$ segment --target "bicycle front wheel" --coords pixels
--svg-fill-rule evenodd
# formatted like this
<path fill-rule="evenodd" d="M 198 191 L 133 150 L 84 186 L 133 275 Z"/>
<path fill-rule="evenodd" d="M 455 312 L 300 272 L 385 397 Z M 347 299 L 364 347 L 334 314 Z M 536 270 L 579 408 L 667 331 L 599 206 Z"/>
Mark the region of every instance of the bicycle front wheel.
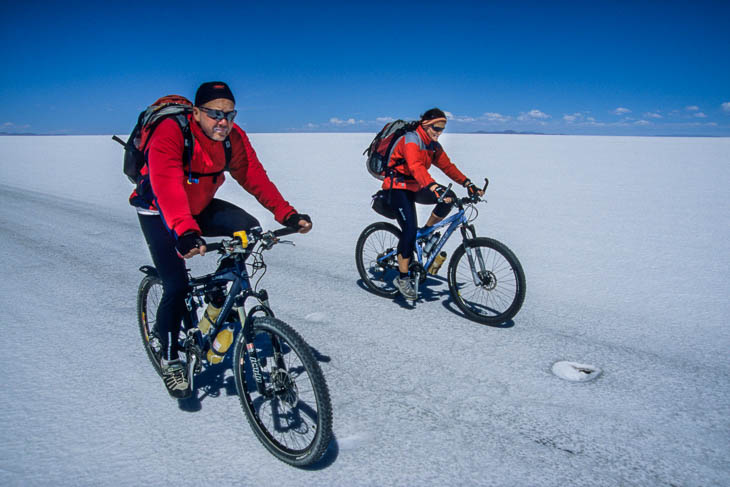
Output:
<path fill-rule="evenodd" d="M 396 226 L 386 222 L 378 222 L 370 225 L 364 229 L 357 241 L 355 254 L 358 273 L 367 287 L 375 294 L 384 297 L 395 298 L 399 292 L 392 281 L 399 275 L 396 251 L 402 233 Z M 393 254 L 388 257 L 383 257 L 389 254 Z"/>
<path fill-rule="evenodd" d="M 161 375 L 159 341 L 153 339 L 156 321 L 156 314 L 162 297 L 163 289 L 162 282 L 158 277 L 154 276 L 146 275 L 140 283 L 137 296 L 137 312 L 139 328 L 144 347 L 150 361 L 158 374 Z"/>
<path fill-rule="evenodd" d="M 493 239 L 481 237 L 466 241 L 457 248 L 449 264 L 448 275 L 448 284 L 452 298 L 469 319 L 486 324 L 501 324 L 513 318 L 521 308 L 525 297 L 526 286 L 524 272 L 517 258 L 512 251 L 503 244 Z"/>
<path fill-rule="evenodd" d="M 254 346 L 258 362 L 252 366 L 251 356 L 245 342 L 244 333 L 239 333 L 234 352 L 234 373 L 236 386 L 242 406 L 251 427 L 262 444 L 277 458 L 294 466 L 307 466 L 319 460 L 329 445 L 332 435 L 332 412 L 328 388 L 320 367 L 310 348 L 297 332 L 280 320 L 270 317 L 260 317 L 253 320 Z M 263 380 L 263 395 L 257 387 L 255 374 Z"/>

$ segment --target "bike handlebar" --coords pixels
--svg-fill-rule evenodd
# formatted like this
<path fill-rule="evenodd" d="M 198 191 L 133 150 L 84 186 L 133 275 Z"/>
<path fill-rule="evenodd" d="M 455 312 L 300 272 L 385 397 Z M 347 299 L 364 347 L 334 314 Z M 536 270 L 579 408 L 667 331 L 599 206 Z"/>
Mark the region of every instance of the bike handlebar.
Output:
<path fill-rule="evenodd" d="M 264 242 L 265 247 L 269 248 L 276 242 L 279 237 L 290 235 L 294 233 L 298 233 L 298 230 L 290 227 L 283 227 L 276 230 L 267 232 L 247 231 L 247 233 L 249 240 L 249 249 L 260 240 Z M 230 249 L 236 243 L 240 244 L 240 240 L 236 237 L 229 239 L 225 239 L 219 242 L 213 242 L 206 245 L 207 249 L 207 252 L 215 252 L 226 253 L 226 249 Z"/>
<path fill-rule="evenodd" d="M 297 229 L 290 227 L 282 227 L 282 228 L 275 230 L 272 232 L 275 237 L 280 237 L 289 235 L 300 232 L 299 231 L 299 229 Z"/>
<path fill-rule="evenodd" d="M 461 198 L 456 198 L 455 204 L 460 207 L 467 204 L 472 203 L 477 203 L 481 201 L 481 197 L 474 193 L 473 195 Z M 482 189 L 483 192 L 486 192 L 489 182 L 488 178 L 485 178 L 485 183 Z M 449 189 L 451 186 L 449 184 Z"/>
<path fill-rule="evenodd" d="M 223 247 L 222 242 L 211 242 L 213 243 L 208 243 L 206 244 L 206 248 L 207 252 L 213 252 L 218 251 Z"/>

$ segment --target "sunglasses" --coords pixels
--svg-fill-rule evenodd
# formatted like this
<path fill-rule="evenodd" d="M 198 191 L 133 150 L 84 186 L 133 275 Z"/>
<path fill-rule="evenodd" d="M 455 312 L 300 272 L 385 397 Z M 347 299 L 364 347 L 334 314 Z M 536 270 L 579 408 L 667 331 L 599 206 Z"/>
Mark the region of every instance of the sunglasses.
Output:
<path fill-rule="evenodd" d="M 237 110 L 234 110 L 227 112 L 220 110 L 203 107 L 198 107 L 198 109 L 204 112 L 208 117 L 217 121 L 221 121 L 225 118 L 228 122 L 232 122 L 237 114 Z"/>
<path fill-rule="evenodd" d="M 432 125 L 431 128 L 433 130 L 436 132 L 440 133 L 441 132 L 445 129 L 445 126 L 438 126 Z"/>

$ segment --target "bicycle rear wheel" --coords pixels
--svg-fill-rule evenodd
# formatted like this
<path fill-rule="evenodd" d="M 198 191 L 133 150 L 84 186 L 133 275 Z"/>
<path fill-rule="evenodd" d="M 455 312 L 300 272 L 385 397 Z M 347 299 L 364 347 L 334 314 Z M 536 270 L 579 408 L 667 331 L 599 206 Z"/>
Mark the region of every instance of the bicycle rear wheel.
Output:
<path fill-rule="evenodd" d="M 294 466 L 307 466 L 319 460 L 329 445 L 332 435 L 332 412 L 328 388 L 320 367 L 310 348 L 297 332 L 284 322 L 272 317 L 260 317 L 253 320 L 254 345 L 259 364 L 254 369 L 245 341 L 244 333 L 239 333 L 234 352 L 234 373 L 236 386 L 242 406 L 251 427 L 262 444 L 277 458 Z M 265 389 L 264 395 L 259 393 L 253 373 L 261 374 Z"/>
<path fill-rule="evenodd" d="M 162 282 L 158 277 L 154 276 L 146 275 L 140 283 L 137 296 L 137 312 L 139 328 L 144 347 L 150 361 L 158 374 L 161 376 L 160 358 L 161 356 L 159 348 L 159 340 L 155 346 L 154 340 L 151 341 L 156 322 L 156 315 L 162 296 L 163 291 Z"/>
<path fill-rule="evenodd" d="M 383 297 L 394 298 L 399 292 L 392 281 L 399 275 L 396 251 L 401 235 L 401 230 L 394 225 L 386 222 L 376 222 L 365 228 L 359 237 L 356 246 L 355 254 L 358 273 L 367 287 L 375 294 Z M 390 253 L 394 254 L 383 261 L 382 257 Z"/>
<path fill-rule="evenodd" d="M 466 241 L 457 248 L 449 264 L 448 275 L 448 284 L 452 298 L 469 319 L 486 324 L 501 324 L 513 318 L 520 309 L 524 301 L 526 288 L 524 272 L 517 258 L 512 251 L 503 244 L 493 239 L 481 237 Z"/>

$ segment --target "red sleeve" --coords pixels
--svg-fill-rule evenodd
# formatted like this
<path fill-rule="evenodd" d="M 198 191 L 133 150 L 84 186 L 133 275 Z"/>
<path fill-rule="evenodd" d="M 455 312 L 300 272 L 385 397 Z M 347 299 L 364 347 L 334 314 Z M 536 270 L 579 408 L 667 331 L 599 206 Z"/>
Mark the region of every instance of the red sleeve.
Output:
<path fill-rule="evenodd" d="M 440 150 L 440 154 L 433 163 L 439 168 L 450 178 L 457 183 L 461 185 L 465 182 L 467 178 L 450 160 L 450 159 L 443 150 Z"/>
<path fill-rule="evenodd" d="M 285 200 L 277 188 L 269 178 L 258 158 L 247 136 L 243 130 L 236 126 L 235 129 L 240 136 L 243 144 L 243 154 L 239 157 L 234 157 L 231 163 L 230 173 L 246 191 L 253 195 L 265 208 L 272 212 L 276 221 L 282 223 L 292 213 L 296 213 L 295 209 Z"/>
<path fill-rule="evenodd" d="M 200 229 L 192 216 L 184 186 L 183 156 L 184 146 L 184 141 L 181 129 L 175 120 L 169 118 L 161 122 L 154 132 L 148 146 L 147 157 L 151 186 L 156 198 L 156 203 L 165 224 L 176 238 L 190 230 L 200 233 Z"/>
<path fill-rule="evenodd" d="M 422 188 L 427 187 L 435 182 L 426 169 L 425 162 L 423 158 L 427 152 L 421 150 L 417 144 L 413 142 L 405 143 L 405 136 L 403 140 L 404 146 L 404 155 L 408 169 L 414 178 Z"/>

